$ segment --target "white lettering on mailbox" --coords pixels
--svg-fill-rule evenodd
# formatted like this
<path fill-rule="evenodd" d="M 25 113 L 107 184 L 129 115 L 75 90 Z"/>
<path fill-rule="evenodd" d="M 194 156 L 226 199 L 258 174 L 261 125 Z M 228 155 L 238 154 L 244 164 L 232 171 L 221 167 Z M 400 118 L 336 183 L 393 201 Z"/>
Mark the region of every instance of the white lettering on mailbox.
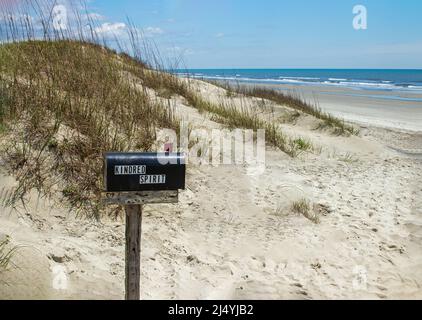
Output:
<path fill-rule="evenodd" d="M 115 175 L 136 175 L 145 174 L 146 172 L 146 166 L 144 165 L 125 165 L 123 166 L 115 166 L 114 171 Z"/>
<path fill-rule="evenodd" d="M 141 175 L 140 178 L 140 184 L 165 184 L 166 182 L 166 175 Z"/>

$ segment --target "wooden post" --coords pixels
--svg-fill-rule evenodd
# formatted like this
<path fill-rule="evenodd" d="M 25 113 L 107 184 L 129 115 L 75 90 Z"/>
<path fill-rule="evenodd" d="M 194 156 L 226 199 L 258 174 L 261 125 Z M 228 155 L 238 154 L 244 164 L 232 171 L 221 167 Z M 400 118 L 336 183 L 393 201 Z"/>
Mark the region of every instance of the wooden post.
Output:
<path fill-rule="evenodd" d="M 135 205 L 125 205 L 126 217 L 126 259 L 125 274 L 126 278 L 125 280 L 126 300 L 140 300 L 140 265 L 141 243 L 142 208 L 143 207 L 137 204 Z"/>
<path fill-rule="evenodd" d="M 181 153 L 172 153 L 172 145 L 168 143 L 165 153 L 139 153 L 109 152 L 104 154 L 104 185 L 103 204 L 124 206 L 126 215 L 125 273 L 125 300 L 140 300 L 140 276 L 142 205 L 157 203 L 177 203 L 179 190 L 185 189 L 186 172 L 185 155 Z"/>

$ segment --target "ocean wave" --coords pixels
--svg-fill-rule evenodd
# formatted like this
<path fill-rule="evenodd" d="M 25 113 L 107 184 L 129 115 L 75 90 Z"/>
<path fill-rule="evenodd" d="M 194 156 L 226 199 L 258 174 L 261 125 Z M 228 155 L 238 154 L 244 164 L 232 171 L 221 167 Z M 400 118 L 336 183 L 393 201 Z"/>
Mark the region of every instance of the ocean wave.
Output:
<path fill-rule="evenodd" d="M 288 79 L 305 80 L 319 80 L 322 78 L 314 77 L 294 77 L 280 76 L 279 79 Z"/>
<path fill-rule="evenodd" d="M 276 80 L 284 83 L 306 83 L 306 81 L 295 80 L 295 79 L 284 78 L 282 79 Z"/>
<path fill-rule="evenodd" d="M 413 85 L 413 84 L 398 83 L 388 80 L 377 80 L 379 81 L 362 79 L 360 80 L 356 79 L 334 78 L 330 78 L 326 79 L 314 77 L 290 77 L 290 76 L 274 78 L 256 78 L 241 76 L 240 74 L 228 75 L 222 75 L 218 74 L 214 75 L 209 75 L 201 73 L 190 74 L 182 73 L 178 73 L 179 76 L 189 76 L 193 78 L 223 81 L 234 81 L 254 83 L 263 83 L 286 84 L 298 85 L 319 86 L 332 86 L 349 88 L 367 90 L 386 90 L 390 91 L 395 90 L 403 90 L 422 91 L 422 86 Z"/>
<path fill-rule="evenodd" d="M 390 88 L 392 88 L 397 87 L 397 86 L 393 84 L 389 84 L 373 82 L 354 82 L 344 81 L 339 83 L 342 85 L 349 86 L 368 87 Z"/>
<path fill-rule="evenodd" d="M 327 80 L 332 81 L 346 81 L 349 79 L 337 78 L 330 78 Z"/>
<path fill-rule="evenodd" d="M 418 86 L 410 85 L 409 84 L 408 89 L 414 90 L 418 90 L 422 91 L 422 86 Z"/>

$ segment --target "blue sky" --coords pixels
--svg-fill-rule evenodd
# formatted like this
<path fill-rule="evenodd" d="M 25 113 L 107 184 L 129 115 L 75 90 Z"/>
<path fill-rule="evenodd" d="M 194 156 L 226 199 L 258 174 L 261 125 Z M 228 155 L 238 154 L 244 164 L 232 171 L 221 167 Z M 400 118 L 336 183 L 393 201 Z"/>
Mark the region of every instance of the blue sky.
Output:
<path fill-rule="evenodd" d="M 143 29 L 148 39 L 156 43 L 163 56 L 172 58 L 176 56 L 183 58 L 184 66 L 190 68 L 415 68 L 422 69 L 422 0 L 321 0 L 317 1 L 309 0 L 131 0 L 110 1 L 89 0 L 89 11 L 95 13 L 104 33 L 114 32 L 120 35 L 129 17 L 136 26 Z M 364 5 L 368 11 L 368 29 L 356 31 L 353 27 L 353 7 L 359 4 Z"/>
<path fill-rule="evenodd" d="M 125 21 L 126 16 L 130 17 L 136 25 L 156 32 L 152 36 L 164 56 L 176 53 L 183 56 L 184 64 L 190 68 L 422 68 L 422 0 L 368 0 L 364 1 L 348 0 L 321 0 L 317 1 L 303 0 L 290 1 L 284 0 L 209 0 L 142 0 L 104 1 L 96 0 L 91 2 L 91 7 L 113 22 Z M 356 31 L 353 27 L 353 6 L 363 4 L 368 9 L 368 29 Z"/>

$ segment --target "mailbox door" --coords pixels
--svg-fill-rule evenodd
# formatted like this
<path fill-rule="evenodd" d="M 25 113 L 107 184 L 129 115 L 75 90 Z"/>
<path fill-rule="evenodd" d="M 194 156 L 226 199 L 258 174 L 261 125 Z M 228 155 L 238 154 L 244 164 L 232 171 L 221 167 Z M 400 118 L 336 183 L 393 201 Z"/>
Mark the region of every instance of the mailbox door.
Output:
<path fill-rule="evenodd" d="M 185 176 L 186 172 L 185 159 L 184 155 L 180 153 L 107 153 L 104 157 L 105 169 L 105 182 L 106 192 L 125 192 L 148 191 L 154 191 L 177 190 L 185 188 Z"/>

